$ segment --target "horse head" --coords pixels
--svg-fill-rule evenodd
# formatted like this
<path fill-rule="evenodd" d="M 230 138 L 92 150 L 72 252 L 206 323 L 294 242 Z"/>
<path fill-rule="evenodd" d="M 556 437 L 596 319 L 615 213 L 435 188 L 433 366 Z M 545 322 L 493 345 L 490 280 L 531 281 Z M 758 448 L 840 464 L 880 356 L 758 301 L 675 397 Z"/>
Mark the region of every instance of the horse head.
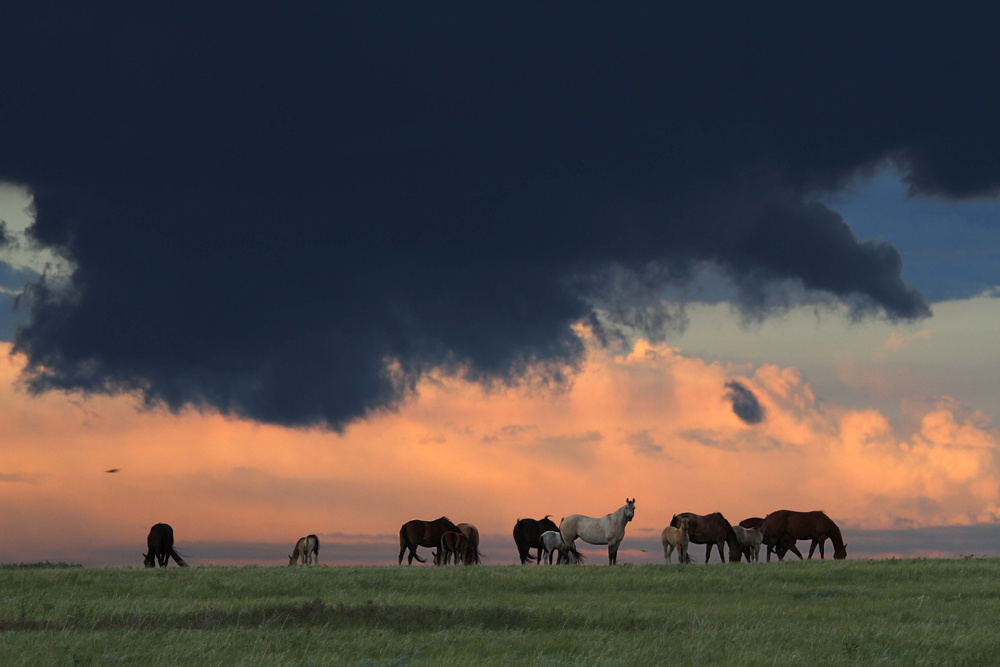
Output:
<path fill-rule="evenodd" d="M 625 509 L 625 516 L 626 522 L 632 520 L 634 516 L 635 506 L 635 499 L 630 499 L 632 500 L 627 499 Z"/>
<path fill-rule="evenodd" d="M 846 549 L 848 545 L 846 543 L 839 549 L 835 549 L 834 555 L 834 559 L 840 560 L 847 558 L 847 553 Z"/>
<path fill-rule="evenodd" d="M 148 568 L 155 567 L 155 558 L 152 554 L 152 552 L 143 554 L 144 558 L 144 566 Z"/>

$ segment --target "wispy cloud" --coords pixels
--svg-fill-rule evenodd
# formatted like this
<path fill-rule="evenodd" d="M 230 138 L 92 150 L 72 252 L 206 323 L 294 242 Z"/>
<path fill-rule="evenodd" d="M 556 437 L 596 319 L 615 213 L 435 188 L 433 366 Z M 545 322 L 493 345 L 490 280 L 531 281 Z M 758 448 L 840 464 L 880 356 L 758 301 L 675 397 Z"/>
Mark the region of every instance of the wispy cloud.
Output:
<path fill-rule="evenodd" d="M 884 344 L 884 349 L 891 352 L 896 352 L 917 342 L 930 339 L 932 335 L 931 331 L 927 330 L 922 330 L 912 333 L 892 332 Z"/>

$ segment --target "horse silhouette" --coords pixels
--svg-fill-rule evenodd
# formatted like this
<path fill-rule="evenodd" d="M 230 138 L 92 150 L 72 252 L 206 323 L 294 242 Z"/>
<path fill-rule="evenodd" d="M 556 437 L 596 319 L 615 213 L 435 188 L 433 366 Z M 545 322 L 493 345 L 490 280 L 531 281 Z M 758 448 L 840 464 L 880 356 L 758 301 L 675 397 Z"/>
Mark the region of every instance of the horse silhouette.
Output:
<path fill-rule="evenodd" d="M 186 563 L 174 549 L 174 538 L 172 526 L 164 523 L 159 523 L 152 526 L 147 538 L 147 544 L 148 552 L 143 554 L 145 567 L 149 568 L 156 567 L 157 563 L 162 567 L 166 567 L 172 557 L 179 567 L 187 567 Z"/>
<path fill-rule="evenodd" d="M 442 535 L 448 531 L 461 532 L 459 528 L 446 517 L 442 517 L 435 520 L 429 521 L 414 519 L 402 525 L 399 534 L 400 541 L 399 564 L 401 564 L 405 553 L 409 549 L 408 564 L 412 564 L 414 559 L 421 563 L 427 562 L 417 554 L 415 549 L 420 546 L 430 548 L 439 547 Z"/>
<path fill-rule="evenodd" d="M 540 563 L 542 558 L 543 546 L 540 539 L 542 534 L 549 531 L 559 531 L 559 527 L 550 519 L 550 515 L 546 515 L 542 520 L 529 519 L 518 519 L 514 527 L 513 536 L 519 555 L 521 564 L 525 564 L 531 558 L 530 549 L 537 549 L 536 564 Z"/>

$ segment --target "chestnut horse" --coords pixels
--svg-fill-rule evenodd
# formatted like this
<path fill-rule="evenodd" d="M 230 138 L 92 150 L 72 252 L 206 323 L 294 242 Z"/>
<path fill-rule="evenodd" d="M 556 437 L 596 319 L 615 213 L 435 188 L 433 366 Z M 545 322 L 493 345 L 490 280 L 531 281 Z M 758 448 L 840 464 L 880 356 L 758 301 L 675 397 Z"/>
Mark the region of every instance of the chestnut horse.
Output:
<path fill-rule="evenodd" d="M 717 546 L 722 562 L 727 562 L 723 550 L 723 542 L 729 546 L 730 553 L 729 562 L 738 562 L 741 557 L 740 548 L 731 525 L 722 514 L 717 512 L 707 515 L 701 515 L 688 512 L 672 516 L 670 526 L 679 527 L 681 518 L 686 517 L 688 521 L 687 531 L 690 544 L 707 544 L 705 563 L 709 563 L 713 545 Z"/>
<path fill-rule="evenodd" d="M 409 548 L 408 564 L 412 564 L 414 558 L 421 563 L 427 562 L 417 554 L 415 549 L 419 546 L 430 548 L 438 547 L 443 533 L 451 531 L 460 532 L 457 526 L 444 516 L 432 521 L 425 521 L 415 519 L 403 524 L 399 532 L 400 545 L 399 564 L 401 564 L 405 553 Z"/>
<path fill-rule="evenodd" d="M 173 548 L 174 539 L 172 526 L 164 523 L 159 523 L 152 526 L 147 538 L 148 553 L 144 554 L 144 565 L 148 568 L 155 567 L 157 562 L 162 567 L 166 567 L 171 556 L 179 567 L 187 567 L 186 563 Z"/>
<path fill-rule="evenodd" d="M 542 558 L 543 546 L 540 538 L 543 533 L 550 531 L 559 531 L 559 527 L 550 519 L 550 515 L 546 515 L 542 520 L 529 519 L 520 519 L 516 522 L 513 532 L 513 537 L 518 550 L 521 564 L 525 564 L 531 557 L 530 550 L 534 548 L 538 550 L 536 558 L 536 564 L 540 563 Z"/>
<path fill-rule="evenodd" d="M 824 558 L 824 542 L 829 538 L 834 546 L 834 559 L 845 559 L 847 555 L 840 528 L 822 511 L 801 512 L 786 510 L 780 510 L 768 514 L 765 520 L 764 542 L 768 545 L 767 559 L 769 563 L 772 550 L 776 550 L 796 540 L 805 539 L 812 540 L 808 558 L 812 557 L 818 545 L 821 557 Z"/>

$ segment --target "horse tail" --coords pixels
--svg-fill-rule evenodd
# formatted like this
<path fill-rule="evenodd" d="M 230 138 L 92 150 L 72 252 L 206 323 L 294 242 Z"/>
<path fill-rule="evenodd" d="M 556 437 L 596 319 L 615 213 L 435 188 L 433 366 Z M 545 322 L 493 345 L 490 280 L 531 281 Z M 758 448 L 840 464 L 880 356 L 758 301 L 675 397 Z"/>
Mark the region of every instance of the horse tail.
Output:
<path fill-rule="evenodd" d="M 525 564 L 529 557 L 530 548 L 525 535 L 524 534 L 524 524 L 522 524 L 522 519 L 518 519 L 513 530 L 513 536 L 518 552 L 521 564 Z"/>
<path fill-rule="evenodd" d="M 173 547 L 171 546 L 168 551 L 168 555 L 173 558 L 177 565 L 181 567 L 187 567 L 188 565 Z"/>
<path fill-rule="evenodd" d="M 416 545 L 411 545 L 405 523 L 401 528 L 399 533 L 400 541 L 399 563 L 401 564 L 406 550 L 408 547 L 414 559 L 421 563 L 427 562 L 416 553 Z"/>

